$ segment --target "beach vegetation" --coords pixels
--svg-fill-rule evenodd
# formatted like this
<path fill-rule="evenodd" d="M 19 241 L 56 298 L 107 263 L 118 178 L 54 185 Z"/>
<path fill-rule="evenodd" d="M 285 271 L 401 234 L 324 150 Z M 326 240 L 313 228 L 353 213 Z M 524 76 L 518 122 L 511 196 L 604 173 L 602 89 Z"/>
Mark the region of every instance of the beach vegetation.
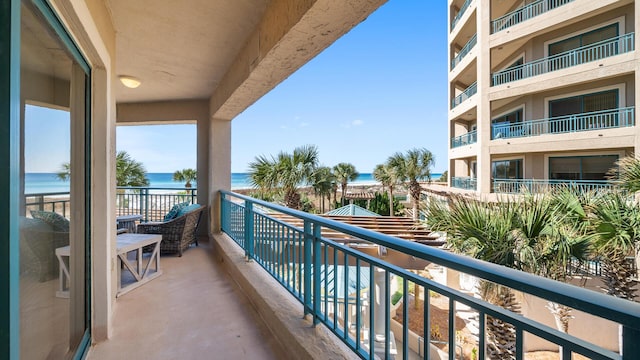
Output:
<path fill-rule="evenodd" d="M 608 174 L 611 180 L 617 180 L 618 186 L 621 190 L 634 194 L 640 190 L 640 158 L 633 156 L 628 156 L 618 160 L 616 163 L 617 166 L 609 170 Z"/>
<path fill-rule="evenodd" d="M 147 172 L 143 164 L 135 160 L 125 151 L 119 151 L 116 155 L 116 186 L 129 186 L 133 187 L 144 186 L 148 186 L 150 182 L 147 176 Z"/>
<path fill-rule="evenodd" d="M 436 181 L 441 182 L 448 182 L 448 170 L 445 170 L 441 175 L 439 179 Z"/>
<path fill-rule="evenodd" d="M 65 181 L 69 180 L 71 172 L 71 166 L 69 162 L 66 162 L 61 165 L 61 169 L 56 173 L 56 177 L 61 181 Z"/>
<path fill-rule="evenodd" d="M 359 174 L 353 164 L 342 162 L 344 163 L 339 163 L 333 167 L 333 173 L 337 181 L 341 187 L 341 206 L 345 206 L 345 201 L 346 189 L 349 182 L 356 180 Z"/>
<path fill-rule="evenodd" d="M 335 187 L 337 187 L 336 177 L 333 173 L 331 168 L 326 166 L 319 166 L 315 171 L 313 175 L 312 186 L 315 195 L 320 198 L 320 209 L 321 213 L 325 213 L 325 196 L 328 200 L 326 201 L 331 204 L 331 195 Z"/>
<path fill-rule="evenodd" d="M 189 168 L 188 169 L 178 170 L 173 173 L 173 181 L 180 182 L 185 182 L 185 188 L 191 188 L 192 186 L 192 182 L 196 181 L 197 179 L 197 170 Z"/>
<path fill-rule="evenodd" d="M 276 156 L 269 157 L 262 155 L 256 157 L 254 161 L 249 164 L 249 175 L 253 186 L 263 191 L 277 191 L 282 194 L 286 206 L 295 209 L 300 209 L 302 204 L 299 192 L 299 188 L 312 182 L 314 172 L 318 165 L 318 154 L 317 147 L 310 145 L 294 148 L 292 153 L 281 152 Z"/>
<path fill-rule="evenodd" d="M 394 197 L 393 193 L 394 189 L 398 184 L 400 180 L 398 175 L 395 169 L 388 164 L 379 164 L 374 168 L 373 175 L 374 179 L 381 183 L 384 186 L 382 187 L 387 189 L 388 193 L 388 198 L 387 196 L 389 202 L 386 213 L 392 217 L 395 215 L 395 211 L 389 211 L 390 208 L 395 210 L 394 201 Z M 371 211 L 377 212 L 382 215 L 382 213 L 375 210 Z"/>
<path fill-rule="evenodd" d="M 431 173 L 431 168 L 435 163 L 435 159 L 432 153 L 428 150 L 424 148 L 414 148 L 404 153 L 400 152 L 393 154 L 387 161 L 387 166 L 393 169 L 399 181 L 407 186 L 412 201 L 413 209 L 413 216 L 414 220 L 418 220 L 418 207 L 422 191 L 419 181 L 430 181 Z"/>
<path fill-rule="evenodd" d="M 355 204 L 383 216 L 390 216 L 390 207 L 391 203 L 394 209 L 392 215 L 401 213 L 404 207 L 399 200 L 394 198 L 392 204 L 389 200 L 389 196 L 388 193 L 382 193 L 376 192 L 374 198 L 369 200 L 360 199 L 354 201 Z"/>

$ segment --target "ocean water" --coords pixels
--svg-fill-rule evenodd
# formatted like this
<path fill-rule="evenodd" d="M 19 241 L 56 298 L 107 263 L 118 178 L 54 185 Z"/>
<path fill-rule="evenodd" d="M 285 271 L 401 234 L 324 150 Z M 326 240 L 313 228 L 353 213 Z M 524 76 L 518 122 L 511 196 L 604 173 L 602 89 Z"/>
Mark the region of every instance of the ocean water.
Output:
<path fill-rule="evenodd" d="M 62 181 L 57 178 L 55 173 L 25 173 L 25 194 L 44 193 L 69 192 L 69 181 Z M 150 181 L 150 187 L 157 188 L 167 189 L 184 188 L 184 183 L 172 181 L 173 173 L 148 173 L 147 175 Z M 247 173 L 231 173 L 231 189 L 250 188 L 251 184 Z M 371 173 L 362 173 L 355 181 L 349 183 L 355 185 L 361 185 L 372 184 L 376 182 Z M 441 174 L 434 173 L 431 179 L 438 179 Z M 197 187 L 196 183 L 193 187 Z"/>

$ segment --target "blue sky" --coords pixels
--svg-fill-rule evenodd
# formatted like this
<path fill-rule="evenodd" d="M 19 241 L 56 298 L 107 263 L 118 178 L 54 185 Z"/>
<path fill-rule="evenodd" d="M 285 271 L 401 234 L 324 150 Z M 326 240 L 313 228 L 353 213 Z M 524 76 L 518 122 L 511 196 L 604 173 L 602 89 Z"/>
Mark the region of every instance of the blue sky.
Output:
<path fill-rule="evenodd" d="M 434 153 L 436 162 L 433 172 L 438 173 L 447 169 L 447 52 L 446 1 L 420 0 L 391 0 L 233 120 L 232 127 L 232 172 L 246 172 L 250 162 L 258 155 L 275 155 L 281 151 L 291 152 L 297 146 L 313 144 L 318 147 L 321 164 L 329 166 L 342 162 L 353 163 L 359 172 L 368 173 L 394 153 L 423 146 Z M 117 150 L 126 150 L 137 160 L 143 163 L 149 172 L 168 172 L 196 166 L 195 125 L 156 125 L 152 126 L 117 126 Z M 56 171 L 60 168 L 55 161 L 45 161 L 40 164 L 27 165 L 26 171 Z"/>

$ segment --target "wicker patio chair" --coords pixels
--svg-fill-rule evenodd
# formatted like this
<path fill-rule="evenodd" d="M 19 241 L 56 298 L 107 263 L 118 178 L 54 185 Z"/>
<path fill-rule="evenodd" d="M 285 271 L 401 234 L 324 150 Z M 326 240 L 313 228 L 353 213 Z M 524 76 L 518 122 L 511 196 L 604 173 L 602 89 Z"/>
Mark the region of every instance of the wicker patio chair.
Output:
<path fill-rule="evenodd" d="M 188 248 L 193 242 L 198 246 L 196 232 L 204 206 L 199 206 L 198 208 L 176 218 L 165 222 L 142 223 L 137 226 L 137 233 L 148 234 L 162 234 L 162 239 L 160 249 L 161 253 L 176 253 L 181 257 L 184 250 Z"/>
<path fill-rule="evenodd" d="M 22 273 L 32 273 L 42 282 L 50 280 L 58 276 L 58 261 L 55 255 L 56 248 L 69 245 L 69 232 L 57 231 L 48 224 L 41 220 L 29 218 L 20 218 L 20 238 L 21 244 L 20 249 L 21 253 L 20 265 Z"/>

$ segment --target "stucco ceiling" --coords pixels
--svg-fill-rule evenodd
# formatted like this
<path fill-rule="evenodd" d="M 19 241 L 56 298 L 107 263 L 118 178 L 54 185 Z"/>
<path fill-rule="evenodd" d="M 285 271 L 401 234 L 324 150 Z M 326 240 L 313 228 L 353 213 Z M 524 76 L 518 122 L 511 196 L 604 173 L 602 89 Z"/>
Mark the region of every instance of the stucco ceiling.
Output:
<path fill-rule="evenodd" d="M 270 0 L 190 0 L 186 1 L 164 0 L 106 0 L 116 33 L 116 75 L 130 75 L 142 80 L 142 85 L 136 89 L 130 89 L 117 82 L 115 91 L 117 102 L 140 102 L 188 99 L 205 99 L 210 96 L 261 19 Z"/>

